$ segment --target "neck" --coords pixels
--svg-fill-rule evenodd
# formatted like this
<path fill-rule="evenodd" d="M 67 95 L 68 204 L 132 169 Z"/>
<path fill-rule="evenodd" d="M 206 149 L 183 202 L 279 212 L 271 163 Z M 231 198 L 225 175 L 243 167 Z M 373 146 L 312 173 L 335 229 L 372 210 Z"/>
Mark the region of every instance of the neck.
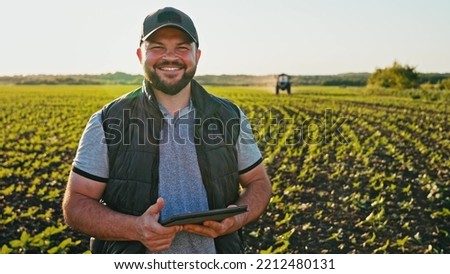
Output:
<path fill-rule="evenodd" d="M 166 108 L 166 110 L 170 112 L 172 116 L 175 116 L 175 113 L 187 106 L 189 105 L 189 102 L 191 94 L 191 83 L 188 84 L 188 85 L 181 90 L 178 94 L 174 95 L 169 95 L 159 90 L 155 89 L 154 88 L 154 93 L 158 102 Z"/>

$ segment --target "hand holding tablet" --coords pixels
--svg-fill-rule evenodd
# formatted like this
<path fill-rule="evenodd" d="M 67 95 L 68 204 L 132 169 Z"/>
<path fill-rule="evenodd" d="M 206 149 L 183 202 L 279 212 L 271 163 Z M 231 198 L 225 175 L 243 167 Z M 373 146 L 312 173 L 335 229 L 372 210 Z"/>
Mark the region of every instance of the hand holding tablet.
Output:
<path fill-rule="evenodd" d="M 220 209 L 216 209 L 207 211 L 197 212 L 175 215 L 160 222 L 163 226 L 181 225 L 186 224 L 199 224 L 205 221 L 209 220 L 216 221 L 220 221 L 226 218 L 242 213 L 247 212 L 247 205 L 241 205 L 239 206 Z"/>

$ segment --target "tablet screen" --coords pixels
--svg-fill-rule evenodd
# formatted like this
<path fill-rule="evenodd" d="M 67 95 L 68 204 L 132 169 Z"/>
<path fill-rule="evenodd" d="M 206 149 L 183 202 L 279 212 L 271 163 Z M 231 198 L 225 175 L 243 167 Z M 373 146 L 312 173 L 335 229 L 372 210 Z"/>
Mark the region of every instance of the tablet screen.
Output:
<path fill-rule="evenodd" d="M 240 205 L 240 206 L 221 209 L 216 209 L 207 211 L 197 212 L 175 215 L 171 217 L 161 221 L 161 225 L 166 226 L 188 224 L 198 224 L 203 222 L 207 220 L 220 221 L 224 219 L 247 211 L 247 205 Z"/>

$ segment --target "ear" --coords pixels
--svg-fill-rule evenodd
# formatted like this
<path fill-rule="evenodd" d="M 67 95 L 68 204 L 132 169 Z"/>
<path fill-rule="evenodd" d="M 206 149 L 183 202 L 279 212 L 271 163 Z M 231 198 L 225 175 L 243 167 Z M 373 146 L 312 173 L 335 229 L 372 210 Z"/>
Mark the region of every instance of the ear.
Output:
<path fill-rule="evenodd" d="M 140 46 L 138 49 L 137 47 L 136 54 L 140 63 L 142 64 L 143 62 L 142 56 L 143 56 L 142 50 Z"/>
<path fill-rule="evenodd" d="M 201 56 L 201 50 L 199 49 L 197 49 L 196 56 L 196 61 L 197 65 Z"/>

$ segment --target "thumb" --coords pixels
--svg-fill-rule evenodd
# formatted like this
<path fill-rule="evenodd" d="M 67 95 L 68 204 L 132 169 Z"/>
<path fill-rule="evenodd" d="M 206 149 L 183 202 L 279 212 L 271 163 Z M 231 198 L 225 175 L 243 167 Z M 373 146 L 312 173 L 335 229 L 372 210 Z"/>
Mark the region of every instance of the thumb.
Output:
<path fill-rule="evenodd" d="M 156 203 L 152 205 L 147 209 L 146 214 L 150 214 L 155 220 L 158 220 L 160 211 L 161 211 L 164 206 L 164 199 L 160 197 L 160 198 L 157 199 Z"/>

